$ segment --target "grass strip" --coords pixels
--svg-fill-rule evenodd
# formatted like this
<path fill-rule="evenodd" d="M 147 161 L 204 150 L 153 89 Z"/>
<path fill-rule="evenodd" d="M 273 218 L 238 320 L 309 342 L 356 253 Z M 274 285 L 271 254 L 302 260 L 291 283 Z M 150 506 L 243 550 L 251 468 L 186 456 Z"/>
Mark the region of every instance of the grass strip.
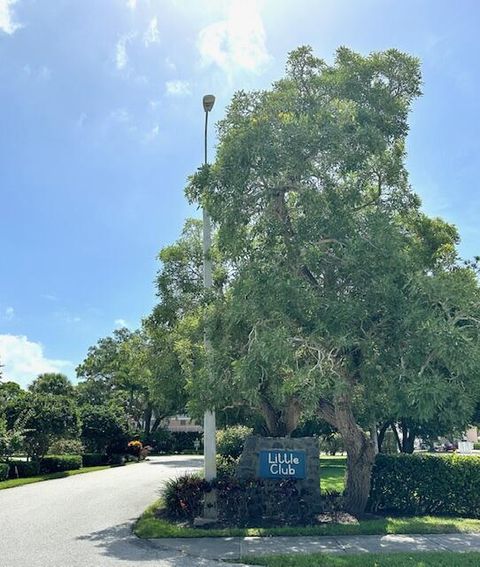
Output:
<path fill-rule="evenodd" d="M 75 470 L 63 471 L 30 477 L 6 480 L 0 482 L 0 490 L 7 489 L 29 484 L 67 477 L 107 469 L 113 467 L 110 465 L 104 465 L 100 466 L 86 467 Z"/>
<path fill-rule="evenodd" d="M 474 552 L 461 553 L 447 552 L 411 552 L 409 553 L 361 554 L 355 555 L 303 554 L 242 558 L 242 564 L 260 565 L 267 567 L 396 567 L 477 567 L 480 563 L 480 553 Z"/>
<path fill-rule="evenodd" d="M 354 524 L 325 524 L 313 526 L 298 526 L 262 528 L 217 528 L 205 529 L 192 527 L 175 523 L 156 516 L 156 512 L 164 506 L 161 499 L 150 506 L 137 521 L 134 527 L 134 533 L 141 538 L 186 538 L 221 537 L 316 536 L 361 535 L 412 534 L 459 533 L 480 533 L 480 520 L 473 519 L 429 516 L 400 518 L 396 517 L 389 517 L 367 520 L 362 520 Z"/>

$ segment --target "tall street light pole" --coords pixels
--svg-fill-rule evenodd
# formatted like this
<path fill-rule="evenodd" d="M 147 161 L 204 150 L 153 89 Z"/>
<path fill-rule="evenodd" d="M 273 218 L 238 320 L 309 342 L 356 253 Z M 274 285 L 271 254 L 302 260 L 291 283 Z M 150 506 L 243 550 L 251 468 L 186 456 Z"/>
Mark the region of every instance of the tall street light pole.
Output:
<path fill-rule="evenodd" d="M 204 463 L 205 479 L 210 482 L 216 478 L 216 425 L 215 412 L 213 409 L 205 411 L 204 416 Z M 209 290 L 213 285 L 212 277 L 211 242 L 211 221 L 208 212 L 203 207 L 203 266 L 204 288 Z M 207 140 L 208 114 L 212 110 L 215 100 L 214 95 L 205 95 L 203 98 L 203 106 L 205 113 L 204 155 L 204 164 L 207 165 Z M 208 354 L 210 346 L 207 336 L 205 334 L 205 349 Z M 210 506 L 211 513 L 216 514 L 215 506 Z M 207 515 L 208 511 L 206 506 L 204 514 Z"/>

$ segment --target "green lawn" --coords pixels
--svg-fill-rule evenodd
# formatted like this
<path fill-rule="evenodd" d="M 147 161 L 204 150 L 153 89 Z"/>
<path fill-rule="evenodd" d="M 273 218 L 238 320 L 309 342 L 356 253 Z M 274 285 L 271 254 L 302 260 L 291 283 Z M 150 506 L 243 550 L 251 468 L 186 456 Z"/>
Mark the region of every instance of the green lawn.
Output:
<path fill-rule="evenodd" d="M 204 529 L 185 526 L 155 516 L 155 512 L 162 507 L 162 501 L 160 500 L 148 508 L 137 521 L 134 527 L 135 534 L 140 538 L 195 537 L 235 537 L 258 536 L 290 536 L 303 535 L 307 536 L 362 535 L 405 534 L 454 533 L 459 532 L 480 533 L 480 520 L 459 518 L 434 517 L 430 516 L 401 518 L 393 517 L 387 517 L 369 520 L 362 520 L 354 524 L 325 524 L 303 527 L 241 528 Z"/>
<path fill-rule="evenodd" d="M 103 466 L 85 467 L 77 470 L 65 471 L 41 475 L 37 476 L 0 481 L 0 490 L 43 481 L 67 477 L 101 470 L 111 468 L 111 465 L 105 465 Z"/>
<path fill-rule="evenodd" d="M 346 457 L 342 456 L 324 456 L 322 455 L 320 459 L 320 483 L 322 491 L 334 491 L 343 492 L 344 488 L 344 477 L 345 473 Z"/>
<path fill-rule="evenodd" d="M 363 554 L 359 555 L 342 555 L 314 554 L 308 555 L 299 554 L 287 556 L 273 556 L 242 559 L 242 563 L 272 567 L 431 567 L 478 567 L 480 563 L 480 553 L 471 552 L 462 554 L 449 552 L 418 552 L 414 553 Z"/>

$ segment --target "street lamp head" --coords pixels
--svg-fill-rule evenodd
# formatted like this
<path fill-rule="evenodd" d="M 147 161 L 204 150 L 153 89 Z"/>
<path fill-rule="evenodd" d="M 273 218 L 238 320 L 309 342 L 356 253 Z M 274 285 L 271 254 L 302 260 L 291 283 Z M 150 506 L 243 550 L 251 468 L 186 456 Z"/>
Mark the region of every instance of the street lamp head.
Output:
<path fill-rule="evenodd" d="M 211 111 L 214 105 L 215 101 L 215 97 L 214 95 L 208 94 L 203 97 L 203 107 L 205 111 L 207 113 Z"/>

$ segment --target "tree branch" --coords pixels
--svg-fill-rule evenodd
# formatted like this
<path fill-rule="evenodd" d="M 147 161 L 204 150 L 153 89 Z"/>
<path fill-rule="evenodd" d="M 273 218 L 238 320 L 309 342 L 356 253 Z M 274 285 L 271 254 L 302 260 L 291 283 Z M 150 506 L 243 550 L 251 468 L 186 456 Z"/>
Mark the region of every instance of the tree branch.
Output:
<path fill-rule="evenodd" d="M 327 400 L 323 398 L 320 398 L 317 407 L 318 416 L 332 426 L 337 428 L 337 421 L 335 413 L 335 408 L 332 403 Z"/>

